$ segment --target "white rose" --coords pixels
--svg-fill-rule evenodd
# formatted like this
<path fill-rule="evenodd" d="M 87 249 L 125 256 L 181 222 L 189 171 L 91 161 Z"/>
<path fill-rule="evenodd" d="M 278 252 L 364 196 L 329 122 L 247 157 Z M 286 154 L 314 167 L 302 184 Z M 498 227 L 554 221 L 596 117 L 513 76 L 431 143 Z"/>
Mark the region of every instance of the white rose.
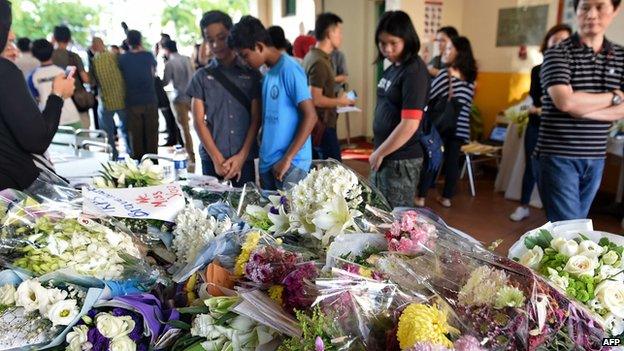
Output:
<path fill-rule="evenodd" d="M 9 284 L 0 287 L 0 305 L 7 306 L 11 306 L 15 304 L 15 296 L 16 290 L 14 286 Z"/>
<path fill-rule="evenodd" d="M 569 240 L 567 241 L 561 245 L 559 247 L 558 252 L 566 256 L 571 257 L 577 255 L 579 251 L 579 246 L 577 242 L 573 240 Z"/>
<path fill-rule="evenodd" d="M 561 289 L 565 291 L 569 285 L 569 280 L 567 277 L 561 276 L 559 274 L 556 270 L 549 267 L 548 266 L 548 271 L 549 275 L 548 279 L 556 286 L 561 288 Z"/>
<path fill-rule="evenodd" d="M 44 288 L 41 285 L 38 281 L 32 279 L 22 282 L 18 287 L 15 296 L 15 305 L 19 307 L 23 307 L 27 313 L 29 313 L 39 309 L 47 305 L 49 300 L 48 295 L 48 291 Z"/>
<path fill-rule="evenodd" d="M 109 350 L 112 351 L 135 351 L 137 347 L 135 343 L 129 337 L 124 335 L 113 339 L 111 343 L 110 342 Z"/>
<path fill-rule="evenodd" d="M 607 265 L 613 265 L 619 259 L 619 255 L 614 251 L 609 251 L 604 255 L 602 257 L 602 261 Z"/>
<path fill-rule="evenodd" d="M 579 276 L 585 275 L 594 276 L 594 271 L 597 266 L 597 261 L 582 255 L 577 255 L 569 258 L 563 271 Z"/>
<path fill-rule="evenodd" d="M 560 247 L 568 241 L 566 239 L 561 237 L 557 237 L 550 241 L 550 246 L 557 251 L 560 251 Z"/>
<path fill-rule="evenodd" d="M 599 302 L 614 315 L 620 318 L 624 318 L 624 283 L 620 281 L 605 280 L 598 285 L 595 290 L 595 295 Z"/>
<path fill-rule="evenodd" d="M 601 281 L 603 280 L 615 278 L 622 277 L 621 270 L 618 268 L 613 267 L 608 265 L 602 265 L 599 270 L 598 275 L 598 276 Z"/>
<path fill-rule="evenodd" d="M 605 325 L 606 329 L 612 334 L 610 335 L 619 335 L 623 333 L 624 331 L 624 321 L 623 319 L 618 317 L 611 313 L 612 314 L 609 314 L 604 317 Z"/>
<path fill-rule="evenodd" d="M 591 259 L 595 259 L 599 257 L 603 252 L 603 248 L 601 246 L 594 242 L 590 240 L 586 240 L 581 242 L 578 248 L 578 254 L 581 255 L 585 256 Z"/>
<path fill-rule="evenodd" d="M 130 316 L 122 316 L 116 317 L 111 315 L 107 313 L 101 313 L 96 316 L 96 326 L 99 332 L 104 336 L 111 339 L 129 334 L 135 327 L 135 323 Z"/>
<path fill-rule="evenodd" d="M 89 329 L 86 325 L 82 325 L 74 328 L 73 327 L 73 331 L 69 332 L 66 337 L 66 341 L 68 344 L 66 351 L 83 351 L 83 344 L 87 343 L 88 339 L 87 333 Z"/>
<path fill-rule="evenodd" d="M 79 312 L 77 305 L 77 301 L 72 299 L 67 300 L 62 300 L 55 303 L 49 308 L 46 317 L 52 322 L 54 326 L 61 325 L 65 326 L 71 324 Z"/>
<path fill-rule="evenodd" d="M 542 259 L 544 254 L 543 249 L 539 246 L 535 246 L 534 248 L 524 253 L 520 259 L 520 263 L 524 265 L 533 269 L 537 269 Z"/>

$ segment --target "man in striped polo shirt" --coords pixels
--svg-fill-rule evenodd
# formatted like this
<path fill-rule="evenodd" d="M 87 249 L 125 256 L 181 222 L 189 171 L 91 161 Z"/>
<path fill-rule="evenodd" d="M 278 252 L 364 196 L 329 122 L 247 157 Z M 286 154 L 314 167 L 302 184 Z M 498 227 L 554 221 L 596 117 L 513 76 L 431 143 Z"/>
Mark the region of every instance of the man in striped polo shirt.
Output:
<path fill-rule="evenodd" d="M 539 187 L 548 220 L 553 221 L 586 218 L 602 178 L 608 133 L 611 122 L 624 117 L 623 91 L 624 85 L 624 48 L 608 41 L 605 37 L 606 30 L 619 11 L 620 0 L 574 0 L 579 32 L 546 52 L 541 72 L 542 86 L 544 91 L 542 117 L 536 153 L 539 155 Z"/>

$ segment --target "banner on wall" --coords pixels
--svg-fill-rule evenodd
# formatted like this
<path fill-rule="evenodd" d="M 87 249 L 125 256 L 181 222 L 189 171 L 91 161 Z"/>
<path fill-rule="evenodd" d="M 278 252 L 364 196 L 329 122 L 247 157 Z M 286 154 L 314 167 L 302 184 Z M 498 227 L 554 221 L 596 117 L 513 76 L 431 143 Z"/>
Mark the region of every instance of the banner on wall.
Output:
<path fill-rule="evenodd" d="M 83 211 L 87 214 L 95 215 L 104 214 L 115 217 L 139 219 L 152 219 L 173 222 L 180 211 L 184 209 L 185 205 L 185 200 L 180 184 L 174 183 L 165 185 L 137 188 L 112 189 L 106 188 L 95 188 L 91 186 L 83 187 L 82 189 L 84 200 L 83 207 Z"/>
<path fill-rule="evenodd" d="M 432 42 L 435 35 L 442 24 L 442 18 L 443 0 L 429 0 L 425 1 L 424 30 L 425 36 L 431 40 Z"/>

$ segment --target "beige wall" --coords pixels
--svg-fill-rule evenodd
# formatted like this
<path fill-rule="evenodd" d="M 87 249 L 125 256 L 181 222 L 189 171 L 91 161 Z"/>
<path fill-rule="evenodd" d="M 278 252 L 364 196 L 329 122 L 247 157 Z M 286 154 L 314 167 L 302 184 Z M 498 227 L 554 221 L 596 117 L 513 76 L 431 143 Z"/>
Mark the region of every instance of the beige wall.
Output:
<path fill-rule="evenodd" d="M 343 42 L 341 50 L 345 53 L 349 75 L 349 89 L 355 89 L 359 96 L 357 106 L 362 109 L 362 113 L 350 113 L 349 116 L 351 136 L 359 136 L 372 135 L 371 128 L 372 115 L 374 110 L 375 78 L 375 67 L 372 63 L 376 54 L 374 42 L 375 20 L 375 0 L 324 0 L 324 7 L 323 11 L 335 13 L 343 19 Z M 341 114 L 338 124 L 338 136 L 342 139 L 346 138 L 346 116 Z"/>

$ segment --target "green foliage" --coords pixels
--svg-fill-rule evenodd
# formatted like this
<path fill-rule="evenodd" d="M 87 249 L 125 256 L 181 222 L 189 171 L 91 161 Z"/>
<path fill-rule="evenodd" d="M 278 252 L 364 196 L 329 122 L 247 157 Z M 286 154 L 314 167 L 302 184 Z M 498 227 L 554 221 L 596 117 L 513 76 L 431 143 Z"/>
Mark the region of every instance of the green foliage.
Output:
<path fill-rule="evenodd" d="M 483 117 L 481 112 L 476 105 L 473 104 L 471 108 L 470 117 L 470 130 L 471 140 L 482 140 L 484 131 L 484 126 Z"/>
<path fill-rule="evenodd" d="M 320 337 L 323 341 L 325 351 L 337 350 L 336 346 L 332 344 L 332 339 L 341 336 L 341 332 L 335 324 L 333 318 L 325 315 L 317 304 L 310 316 L 301 311 L 295 311 L 297 319 L 303 332 L 302 338 L 296 337 L 285 340 L 277 351 L 305 351 L 314 350 L 317 337 Z"/>
<path fill-rule="evenodd" d="M 166 26 L 171 22 L 175 29 L 175 33 L 168 33 L 177 41 L 179 45 L 184 46 L 192 45 L 201 41 L 201 33 L 199 27 L 199 22 L 203 13 L 210 10 L 221 10 L 233 16 L 237 14 L 243 15 L 249 12 L 249 0 L 186 0 L 180 1 L 172 0 L 167 2 L 167 5 L 163 11 L 161 19 L 161 25 Z"/>
<path fill-rule="evenodd" d="M 617 252 L 620 258 L 623 256 L 624 248 L 624 246 L 620 246 L 612 242 L 611 242 L 608 238 L 604 237 L 600 239 L 599 244 L 602 247 L 608 247 L 608 250 L 604 252 L 610 251 L 614 251 Z"/>
<path fill-rule="evenodd" d="M 13 22 L 12 28 L 17 37 L 27 37 L 33 40 L 43 38 L 49 38 L 52 33 L 55 26 L 63 24 L 69 27 L 72 32 L 72 40 L 76 43 L 84 47 L 90 45 L 90 29 L 99 24 L 99 7 L 92 4 L 88 1 L 84 0 L 68 0 L 64 1 L 48 0 L 12 0 Z"/>
<path fill-rule="evenodd" d="M 553 238 L 549 231 L 545 230 L 540 230 L 537 235 L 527 236 L 524 241 L 525 245 L 528 249 L 532 249 L 536 246 L 540 246 L 543 250 L 550 247 L 550 243 L 553 239 Z"/>

